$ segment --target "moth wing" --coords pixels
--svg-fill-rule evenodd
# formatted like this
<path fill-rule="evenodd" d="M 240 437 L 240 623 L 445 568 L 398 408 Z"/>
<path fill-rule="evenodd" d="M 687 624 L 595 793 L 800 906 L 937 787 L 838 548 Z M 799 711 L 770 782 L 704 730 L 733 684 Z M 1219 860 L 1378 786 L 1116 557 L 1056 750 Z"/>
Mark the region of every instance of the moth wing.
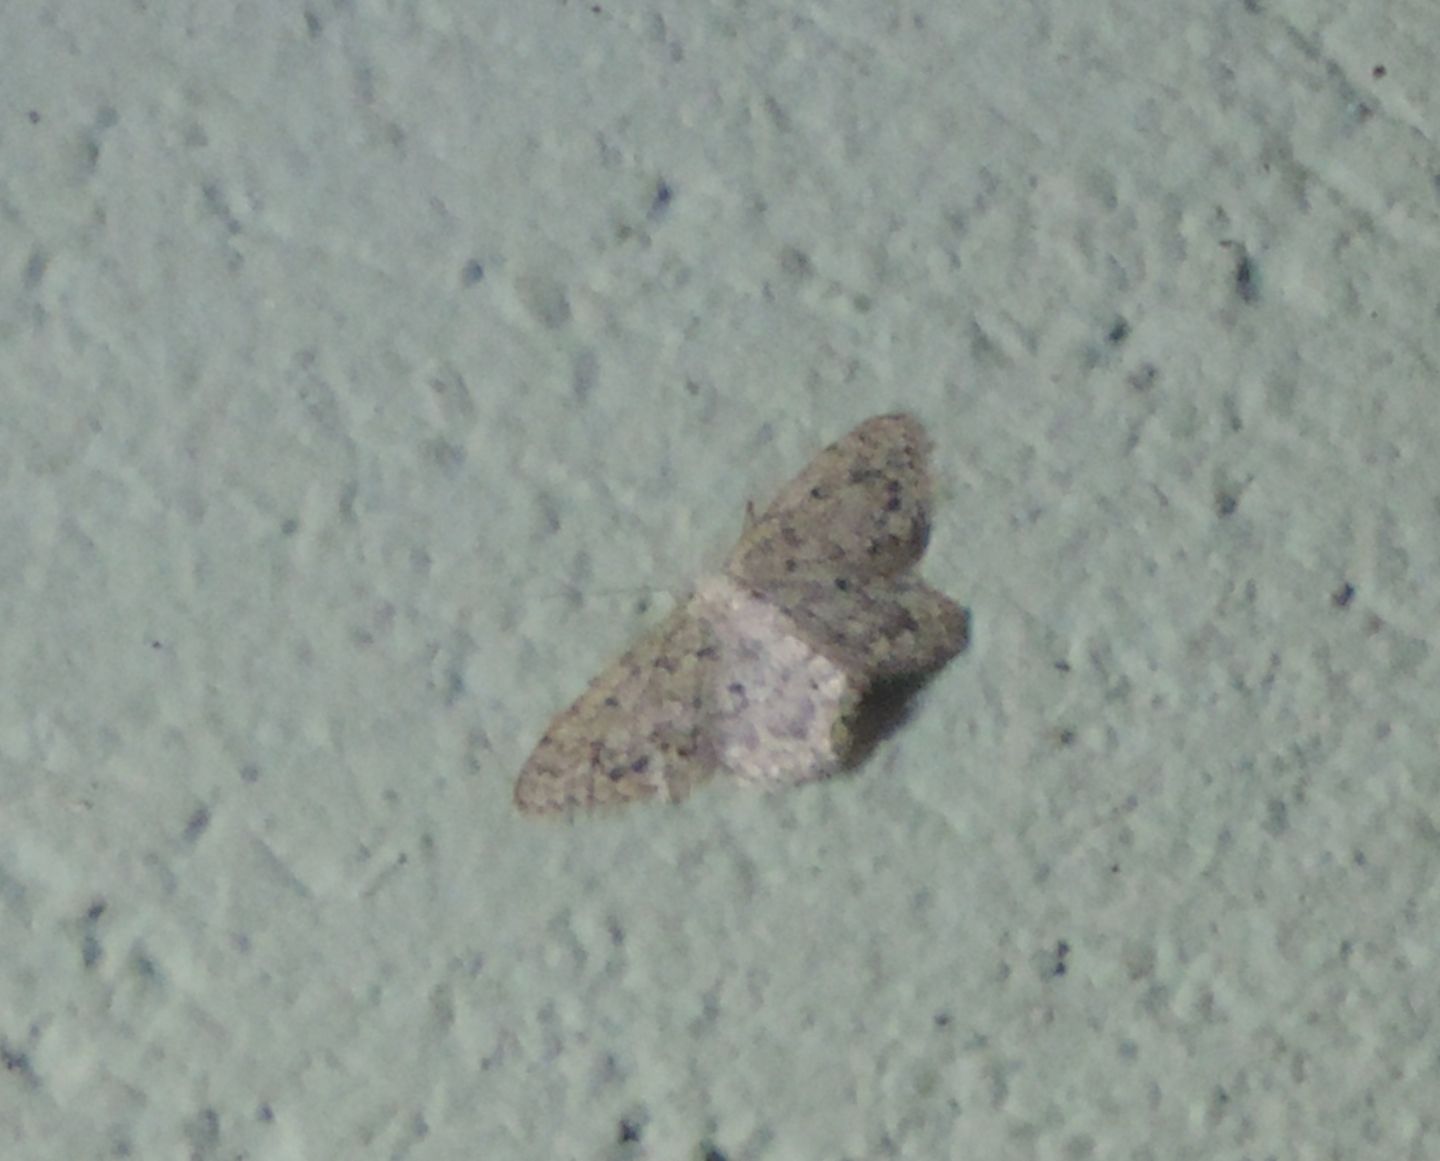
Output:
<path fill-rule="evenodd" d="M 728 562 L 727 571 L 738 580 L 764 591 L 781 582 L 820 575 L 861 579 L 898 574 L 919 560 L 928 539 L 932 487 L 928 463 L 931 443 L 921 423 L 911 415 L 899 414 L 871 418 L 816 456 L 746 528 Z"/>
<path fill-rule="evenodd" d="M 695 615 L 693 605 L 687 603 L 634 645 L 621 659 L 600 674 L 575 703 L 555 717 L 518 776 L 513 799 L 523 813 L 540 814 L 604 808 L 652 797 L 678 802 L 714 771 L 705 726 L 705 687 L 714 664 L 713 630 L 708 621 Z"/>
<path fill-rule="evenodd" d="M 773 587 L 766 595 L 805 638 L 855 673 L 863 687 L 878 682 L 923 677 L 939 669 L 968 644 L 969 619 L 967 611 L 954 600 L 915 577 L 880 578 L 864 585 L 815 579 Z"/>
<path fill-rule="evenodd" d="M 775 788 L 829 777 L 843 767 L 848 750 L 848 720 L 860 697 L 855 674 L 839 659 L 797 633 L 791 620 L 768 598 L 724 576 L 704 582 L 696 598 L 712 621 L 717 648 L 714 677 L 707 700 L 715 707 L 708 721 L 717 766 L 749 783 Z"/>

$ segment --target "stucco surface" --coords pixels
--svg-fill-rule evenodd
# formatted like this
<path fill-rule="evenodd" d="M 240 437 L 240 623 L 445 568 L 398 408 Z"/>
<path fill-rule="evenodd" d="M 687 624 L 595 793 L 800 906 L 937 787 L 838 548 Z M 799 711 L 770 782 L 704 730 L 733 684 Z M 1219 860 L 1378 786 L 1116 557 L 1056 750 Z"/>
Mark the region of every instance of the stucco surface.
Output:
<path fill-rule="evenodd" d="M 878 3 L 87 3 L 0 4 L 0 611 L 0 1156 L 28 1161 L 105 1157 L 766 1161 L 949 1157 L 1230 1161 L 1440 1157 L 1440 657 L 1440 65 L 1440 15 L 1429 0 L 1362 6 L 1320 2 Z M 748 500 L 763 500 L 819 447 L 872 413 L 916 412 L 934 436 L 939 494 L 925 576 L 971 608 L 974 638 L 857 775 L 773 797 L 719 784 L 684 804 L 551 825 L 515 813 L 510 784 L 548 718 L 734 542 Z"/>

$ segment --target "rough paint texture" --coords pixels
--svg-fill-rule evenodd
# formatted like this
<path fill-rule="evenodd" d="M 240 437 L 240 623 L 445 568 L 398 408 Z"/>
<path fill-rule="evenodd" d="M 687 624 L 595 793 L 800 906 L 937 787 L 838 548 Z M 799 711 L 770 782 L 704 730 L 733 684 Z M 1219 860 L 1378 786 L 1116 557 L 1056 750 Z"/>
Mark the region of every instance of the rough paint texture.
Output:
<path fill-rule="evenodd" d="M 595 680 L 576 703 L 556 717 L 518 777 L 516 806 L 528 813 L 571 812 L 652 797 L 678 802 L 711 774 L 726 773 L 772 788 L 829 777 L 853 757 L 850 726 L 863 698 L 877 682 L 924 677 L 964 649 L 968 614 L 955 602 L 908 573 L 924 552 L 929 532 L 929 441 L 919 421 L 906 414 L 871 418 L 817 456 L 758 517 L 752 514 L 723 574 L 703 581 L 692 598 Z"/>

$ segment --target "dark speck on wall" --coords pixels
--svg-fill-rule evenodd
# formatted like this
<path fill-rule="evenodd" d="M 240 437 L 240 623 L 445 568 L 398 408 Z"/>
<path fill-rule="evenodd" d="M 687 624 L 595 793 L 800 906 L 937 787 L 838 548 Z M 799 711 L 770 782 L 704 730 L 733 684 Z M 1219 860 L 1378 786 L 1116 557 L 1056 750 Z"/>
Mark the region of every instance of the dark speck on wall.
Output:
<path fill-rule="evenodd" d="M 1057 977 L 1065 975 L 1067 971 L 1067 962 L 1070 949 L 1068 942 L 1062 940 L 1057 943 L 1055 951 L 1055 961 L 1053 971 L 1053 975 Z"/>
<path fill-rule="evenodd" d="M 1254 303 L 1259 298 L 1259 290 L 1257 282 L 1257 272 L 1251 258 L 1247 255 L 1242 255 L 1236 267 L 1235 279 L 1236 289 L 1241 300 L 1247 303 Z"/>
<path fill-rule="evenodd" d="M 193 842 L 199 839 L 209 827 L 211 818 L 208 808 L 201 806 L 194 811 L 188 820 L 184 829 L 184 838 L 188 841 Z"/>

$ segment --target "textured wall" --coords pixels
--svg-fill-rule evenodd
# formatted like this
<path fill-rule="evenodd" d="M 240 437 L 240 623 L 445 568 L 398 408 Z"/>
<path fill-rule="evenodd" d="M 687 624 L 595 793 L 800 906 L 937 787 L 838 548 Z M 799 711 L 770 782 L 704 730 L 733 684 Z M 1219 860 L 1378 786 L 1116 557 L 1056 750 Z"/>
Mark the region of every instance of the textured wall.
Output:
<path fill-rule="evenodd" d="M 1104 0 L 1100 4 L 459 2 L 105 4 L 54 0 L 0 7 L 0 897 L 0 1144 L 5 1158 L 712 1160 L 1432 1158 L 1439 1155 L 1440 663 L 1440 158 L 1435 5 Z M 973 638 L 856 775 L 773 795 L 714 785 L 685 802 L 563 824 L 521 817 L 511 783 L 548 719 L 735 542 L 746 509 L 860 419 L 895 409 L 920 415 L 934 438 L 937 491 L 926 578 L 970 607 Z"/>

